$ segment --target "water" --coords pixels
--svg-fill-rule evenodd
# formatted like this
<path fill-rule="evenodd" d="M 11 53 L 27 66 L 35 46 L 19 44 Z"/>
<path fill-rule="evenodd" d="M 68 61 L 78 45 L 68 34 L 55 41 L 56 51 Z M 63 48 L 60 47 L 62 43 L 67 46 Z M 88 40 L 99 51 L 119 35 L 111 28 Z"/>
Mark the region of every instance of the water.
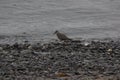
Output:
<path fill-rule="evenodd" d="M 69 37 L 74 38 L 96 38 L 115 37 L 119 37 L 120 31 L 120 26 L 119 28 L 120 22 L 120 0 L 0 0 L 0 42 L 10 42 L 19 41 L 27 39 L 33 41 L 35 41 L 43 39 L 53 39 L 57 38 L 53 34 L 55 30 L 58 30 L 67 34 Z"/>

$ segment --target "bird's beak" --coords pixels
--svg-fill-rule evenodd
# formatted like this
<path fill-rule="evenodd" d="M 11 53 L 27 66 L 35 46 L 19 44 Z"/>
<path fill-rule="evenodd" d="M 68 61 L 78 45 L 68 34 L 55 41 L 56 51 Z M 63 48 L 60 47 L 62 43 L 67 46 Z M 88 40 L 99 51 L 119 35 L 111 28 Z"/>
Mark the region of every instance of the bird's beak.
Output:
<path fill-rule="evenodd" d="M 56 31 L 52 34 L 55 34 L 59 31 Z"/>

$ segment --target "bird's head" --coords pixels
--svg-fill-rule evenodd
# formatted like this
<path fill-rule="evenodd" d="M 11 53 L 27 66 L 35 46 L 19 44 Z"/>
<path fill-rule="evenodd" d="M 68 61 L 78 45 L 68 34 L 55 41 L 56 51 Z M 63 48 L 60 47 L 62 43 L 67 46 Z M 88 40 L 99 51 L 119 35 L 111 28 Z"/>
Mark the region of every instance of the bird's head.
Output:
<path fill-rule="evenodd" d="M 56 34 L 60 31 L 57 30 L 53 33 Z"/>

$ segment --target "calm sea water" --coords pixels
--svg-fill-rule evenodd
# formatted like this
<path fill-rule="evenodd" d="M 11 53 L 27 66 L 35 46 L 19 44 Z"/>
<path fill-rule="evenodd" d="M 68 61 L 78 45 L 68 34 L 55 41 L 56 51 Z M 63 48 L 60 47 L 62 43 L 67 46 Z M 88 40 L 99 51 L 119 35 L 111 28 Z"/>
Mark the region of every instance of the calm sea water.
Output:
<path fill-rule="evenodd" d="M 73 38 L 96 38 L 115 37 L 119 37 L 120 31 L 120 0 L 0 0 L 0 42 L 11 42 L 18 41 L 26 39 L 33 41 L 36 41 L 42 39 L 53 39 L 57 38 L 53 34 L 55 30 L 58 30 L 64 33 L 70 37 Z"/>

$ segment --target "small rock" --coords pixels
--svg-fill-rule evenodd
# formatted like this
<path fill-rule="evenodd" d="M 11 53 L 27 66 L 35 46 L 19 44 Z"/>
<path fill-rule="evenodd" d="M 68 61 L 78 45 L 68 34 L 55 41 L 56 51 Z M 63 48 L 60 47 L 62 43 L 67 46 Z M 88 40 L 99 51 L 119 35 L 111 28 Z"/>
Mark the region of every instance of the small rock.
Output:
<path fill-rule="evenodd" d="M 109 49 L 106 51 L 111 52 L 112 52 L 112 49 Z"/>
<path fill-rule="evenodd" d="M 68 77 L 71 76 L 66 73 L 60 72 L 55 72 L 55 76 L 58 77 Z"/>
<path fill-rule="evenodd" d="M 0 51 L 4 50 L 2 49 L 4 48 L 0 47 Z"/>

